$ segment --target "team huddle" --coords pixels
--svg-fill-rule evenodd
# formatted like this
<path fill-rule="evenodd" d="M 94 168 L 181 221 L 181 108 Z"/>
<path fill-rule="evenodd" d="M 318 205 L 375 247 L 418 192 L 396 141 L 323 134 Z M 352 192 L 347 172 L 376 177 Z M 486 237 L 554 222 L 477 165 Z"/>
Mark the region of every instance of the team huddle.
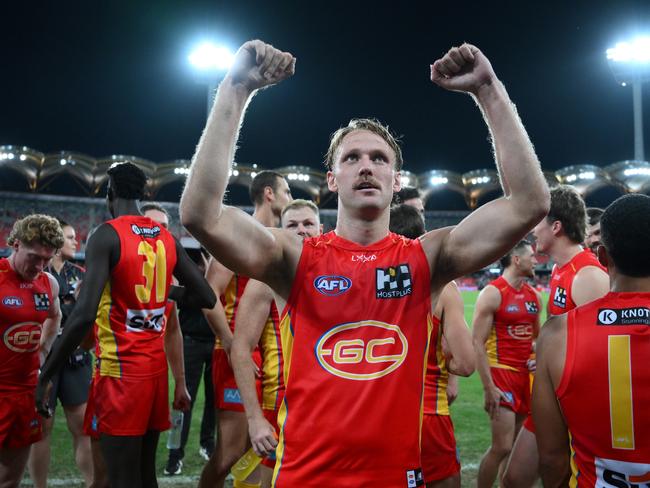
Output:
<path fill-rule="evenodd" d="M 573 188 L 562 186 L 549 190 L 530 140 L 505 89 L 480 49 L 468 44 L 453 48 L 431 65 L 431 81 L 442 88 L 472 95 L 489 129 L 504 196 L 481 206 L 456 226 L 425 231 L 421 212 L 406 203 L 393 207 L 393 195 L 401 190 L 402 148 L 388 129 L 373 119 L 355 119 L 332 135 L 326 157 L 328 189 L 339 196 L 336 229 L 323 235 L 317 207 L 307 200 L 294 200 L 282 175 L 268 170 L 256 175 L 249 192 L 255 208 L 253 216 L 223 203 L 245 110 L 256 91 L 293 76 L 296 58 L 259 40 L 243 44 L 221 86 L 194 157 L 180 204 L 180 221 L 211 255 L 204 275 L 155 213 L 140 212 L 147 178 L 137 166 L 124 162 L 108 169 L 107 205 L 113 218 L 95 229 L 85 249 L 85 271 L 75 274 L 74 306 L 61 324 L 62 289 L 71 280 L 61 267 L 45 271 L 66 242 L 65 225 L 46 215 L 31 215 L 17 221 L 10 236 L 11 257 L 0 260 L 2 341 L 0 352 L 0 487 L 19 486 L 33 445 L 41 440 L 58 395 L 72 431 L 83 429 L 87 444 L 78 443 L 76 460 L 89 487 L 156 487 L 155 455 L 160 433 L 169 428 L 168 366 L 174 379 L 173 408 L 186 411 L 191 401 L 185 380 L 182 337 L 174 307 L 202 310 L 217 339 L 211 363 L 218 420 L 216 446 L 200 477 L 199 487 L 222 486 L 232 466 L 250 446 L 262 459 L 260 467 L 234 486 L 315 487 L 460 487 L 460 468 L 448 406 L 457 395 L 457 377 L 479 372 L 485 391 L 485 408 L 490 418 L 492 442 L 479 467 L 478 486 L 530 487 L 540 476 L 545 486 L 630 487 L 650 484 L 650 447 L 646 440 L 650 394 L 642 361 L 650 346 L 650 261 L 644 247 L 650 232 L 650 197 L 630 194 L 613 202 L 589 228 L 584 202 Z M 83 417 L 72 424 L 75 401 L 51 386 L 75 355 L 88 364 L 84 351 L 93 347 L 96 360 Z M 471 334 L 465 322 L 462 299 L 454 280 L 500 260 L 504 274 L 484 288 L 477 300 Z M 534 275 L 535 251 L 549 255 L 556 264 L 551 277 L 547 324 L 540 325 L 542 302 L 538 291 L 526 282 Z M 29 471 L 37 474 L 40 455 L 32 448 Z"/>

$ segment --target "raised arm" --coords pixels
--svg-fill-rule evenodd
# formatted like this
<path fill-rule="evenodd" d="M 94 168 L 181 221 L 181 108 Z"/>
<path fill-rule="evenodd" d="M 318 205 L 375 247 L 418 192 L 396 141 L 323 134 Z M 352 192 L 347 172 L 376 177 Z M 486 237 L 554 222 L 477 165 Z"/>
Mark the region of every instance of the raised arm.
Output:
<path fill-rule="evenodd" d="M 432 281 L 440 287 L 445 283 L 489 264 L 504 255 L 514 244 L 528 233 L 548 212 L 550 203 L 549 191 L 531 142 L 503 85 L 496 76 L 488 60 L 478 48 L 467 43 L 457 48 L 452 48 L 443 58 L 436 61 L 431 67 L 431 81 L 446 89 L 468 93 L 473 97 L 483 114 L 492 138 L 497 166 L 505 196 L 482 206 L 471 214 L 448 234 L 425 235 L 423 242 L 432 270 Z"/>
<path fill-rule="evenodd" d="M 110 274 L 111 264 L 116 262 L 119 251 L 119 239 L 113 228 L 107 224 L 102 224 L 90 239 L 86 248 L 86 259 L 87 271 L 78 300 L 72 315 L 68 318 L 62 334 L 55 342 L 49 355 L 42 367 L 36 391 L 37 408 L 41 414 L 50 416 L 45 395 L 46 387 L 50 379 L 63 365 L 71 354 L 84 338 L 94 323 L 101 296 Z"/>
<path fill-rule="evenodd" d="M 476 302 L 472 328 L 473 332 L 473 343 L 476 361 L 476 369 L 478 370 L 484 390 L 484 407 L 491 418 L 498 418 L 499 412 L 499 406 L 501 399 L 505 399 L 505 396 L 501 390 L 495 386 L 491 375 L 489 362 L 485 345 L 489 337 L 493 327 L 494 314 L 499 308 L 501 301 L 501 297 L 499 292 L 494 286 L 488 285 L 481 292 Z"/>
<path fill-rule="evenodd" d="M 255 383 L 255 366 L 252 360 L 251 355 L 261 336 L 268 317 L 273 299 L 273 291 L 266 285 L 258 281 L 252 280 L 247 285 L 239 305 L 235 328 L 235 332 L 231 352 L 231 360 L 235 376 L 246 413 L 251 443 L 257 454 L 266 455 L 273 451 L 277 444 L 274 427 L 268 422 L 264 416 L 258 400 Z"/>
<path fill-rule="evenodd" d="M 464 316 L 464 305 L 462 297 L 455 282 L 450 282 L 443 290 L 440 297 L 439 302 L 442 314 L 443 333 L 451 358 L 448 363 L 448 369 L 450 373 L 462 376 L 468 376 L 472 374 L 475 368 L 474 351 L 472 345 L 472 338 Z"/>
<path fill-rule="evenodd" d="M 221 262 L 229 268 L 246 276 L 261 279 L 269 272 L 269 268 L 286 269 L 283 245 L 275 234 L 241 210 L 223 205 L 222 201 L 225 193 L 234 156 L 239 130 L 246 107 L 257 90 L 279 82 L 293 75 L 295 67 L 295 59 L 291 54 L 280 51 L 260 41 L 249 41 L 243 45 L 236 54 L 234 63 L 218 89 L 217 95 L 205 129 L 197 147 L 180 204 L 181 223 Z M 300 249 L 299 245 L 294 245 L 297 253 Z"/>

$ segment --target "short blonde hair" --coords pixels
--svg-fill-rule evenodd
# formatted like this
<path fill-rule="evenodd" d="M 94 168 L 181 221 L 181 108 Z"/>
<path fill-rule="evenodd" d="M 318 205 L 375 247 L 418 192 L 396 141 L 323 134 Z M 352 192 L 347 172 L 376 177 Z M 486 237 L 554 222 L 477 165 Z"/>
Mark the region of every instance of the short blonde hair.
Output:
<path fill-rule="evenodd" d="M 32 245 L 37 243 L 43 246 L 59 250 L 64 244 L 64 234 L 61 226 L 56 218 L 47 215 L 39 214 L 33 214 L 20 219 L 15 222 L 7 240 L 8 245 L 12 246 L 18 241 L 26 245 Z"/>
<path fill-rule="evenodd" d="M 365 118 L 359 119 L 352 119 L 346 127 L 342 127 L 332 134 L 329 147 L 325 159 L 325 166 L 331 171 L 334 165 L 334 159 L 335 153 L 345 136 L 354 131 L 361 130 L 369 131 L 378 135 L 389 145 L 394 152 L 396 157 L 395 166 L 395 171 L 400 171 L 403 164 L 402 154 L 399 141 L 399 137 L 393 135 L 388 128 L 375 119 Z"/>
<path fill-rule="evenodd" d="M 319 210 L 317 206 L 312 201 L 303 199 L 296 199 L 291 202 L 284 207 L 281 213 L 281 219 L 284 217 L 285 213 L 291 210 L 297 210 L 303 208 L 307 208 L 311 209 L 314 213 L 316 217 L 319 217 Z"/>

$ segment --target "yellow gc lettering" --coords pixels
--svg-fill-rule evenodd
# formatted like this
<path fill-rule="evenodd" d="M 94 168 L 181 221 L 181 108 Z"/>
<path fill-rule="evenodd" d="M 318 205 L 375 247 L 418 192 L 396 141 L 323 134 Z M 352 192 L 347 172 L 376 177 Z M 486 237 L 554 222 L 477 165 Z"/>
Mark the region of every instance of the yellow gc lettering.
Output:
<path fill-rule="evenodd" d="M 135 295 L 141 303 L 149 303 L 151 299 L 151 294 L 155 277 L 156 295 L 156 302 L 162 302 L 165 300 L 166 282 L 166 250 L 162 241 L 158 240 L 156 243 L 156 252 L 148 241 L 140 241 L 138 248 L 138 255 L 146 256 L 142 269 L 142 274 L 145 279 L 145 284 L 135 284 Z"/>
<path fill-rule="evenodd" d="M 354 340 L 341 340 L 335 344 L 334 348 L 333 361 L 338 364 L 354 364 L 362 362 L 364 347 L 364 342 L 358 338 Z"/>
<path fill-rule="evenodd" d="M 386 355 L 382 356 L 374 354 L 374 348 L 378 346 L 387 345 L 391 345 L 395 344 L 395 339 L 392 337 L 388 338 L 382 339 L 373 339 L 369 341 L 366 350 L 366 361 L 369 363 L 375 363 L 394 362 L 399 361 L 401 356 L 397 355 Z"/>

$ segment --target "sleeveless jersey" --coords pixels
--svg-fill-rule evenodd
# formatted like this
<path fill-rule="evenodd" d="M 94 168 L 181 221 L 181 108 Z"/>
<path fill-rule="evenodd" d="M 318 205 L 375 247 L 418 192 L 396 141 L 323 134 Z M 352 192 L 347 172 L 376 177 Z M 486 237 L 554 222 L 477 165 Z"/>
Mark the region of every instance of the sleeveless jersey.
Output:
<path fill-rule="evenodd" d="M 379 242 L 363 247 L 331 233 L 304 240 L 292 290 L 281 320 L 282 345 L 285 363 L 285 397 L 277 419 L 281 428 L 274 479 L 275 487 L 369 486 L 396 487 L 421 486 L 423 482 L 420 466 L 420 439 L 424 378 L 429 339 L 432 328 L 429 267 L 420 243 L 391 233 Z"/>
<path fill-rule="evenodd" d="M 271 304 L 267 321 L 263 329 L 259 343 L 259 347 L 262 358 L 262 408 L 268 410 L 278 410 L 284 397 L 283 363 L 279 324 L 280 323 L 278 310 L 274 299 Z"/>
<path fill-rule="evenodd" d="M 610 293 L 603 297 L 571 311 L 567 316 L 567 344 L 565 364 L 562 377 L 556 392 L 570 435 L 572 477 L 570 487 L 641 487 L 650 485 L 650 370 L 647 365 L 650 354 L 650 293 Z"/>
<path fill-rule="evenodd" d="M 447 397 L 447 387 L 449 374 L 446 365 L 446 359 L 443 353 L 442 346 L 442 338 L 443 334 L 440 319 L 436 316 L 432 314 L 432 321 L 434 328 L 430 339 L 430 343 L 425 380 L 424 395 L 423 413 L 431 415 L 450 415 Z"/>
<path fill-rule="evenodd" d="M 172 281 L 172 273 L 176 264 L 176 242 L 170 233 L 156 222 L 144 216 L 127 215 L 108 221 L 120 238 L 120 257 L 113 269 L 103 291 L 97 313 L 95 334 L 97 339 L 96 355 L 98 359 L 97 368 L 100 376 L 144 378 L 157 375 L 166 371 L 167 363 L 164 348 L 164 336 L 169 289 Z"/>
<path fill-rule="evenodd" d="M 232 277 L 220 298 L 230 330 L 234 333 L 235 323 L 239 304 L 249 278 L 235 273 Z M 217 334 L 215 337 L 215 349 L 224 349 Z"/>
<path fill-rule="evenodd" d="M 574 256 L 571 260 L 561 267 L 555 265 L 552 272 L 550 283 L 550 291 L 548 305 L 548 311 L 549 315 L 559 315 L 568 312 L 577 306 L 572 297 L 572 283 L 578 271 L 584 267 L 589 266 L 594 266 L 606 271 L 597 258 L 590 250 L 585 249 Z"/>
<path fill-rule="evenodd" d="M 4 258 L 0 260 L 0 332 L 2 336 L 0 347 L 0 396 L 29 392 L 33 392 L 36 386 L 38 377 L 40 340 L 43 323 L 47 318 L 53 298 L 49 278 L 45 273 L 41 273 L 32 281 L 23 281 L 10 265 L 8 259 Z"/>
<path fill-rule="evenodd" d="M 490 367 L 501 368 L 513 371 L 528 372 L 527 362 L 531 356 L 533 341 L 540 311 L 540 305 L 537 295 L 532 287 L 525 282 L 519 290 L 514 288 L 501 276 L 489 284 L 498 289 L 501 296 L 501 303 L 494 315 L 493 326 L 486 344 L 486 350 Z"/>

